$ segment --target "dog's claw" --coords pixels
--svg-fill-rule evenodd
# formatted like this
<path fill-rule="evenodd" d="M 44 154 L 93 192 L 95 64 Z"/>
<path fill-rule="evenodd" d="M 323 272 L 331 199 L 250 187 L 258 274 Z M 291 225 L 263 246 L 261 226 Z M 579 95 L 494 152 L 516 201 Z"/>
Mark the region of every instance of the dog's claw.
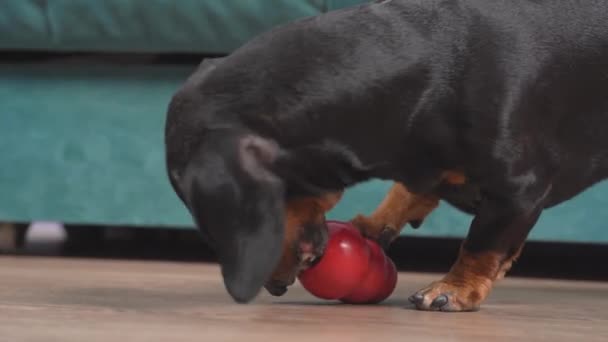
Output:
<path fill-rule="evenodd" d="M 409 222 L 413 229 L 417 229 L 421 226 L 423 221 L 421 220 L 414 220 Z"/>
<path fill-rule="evenodd" d="M 420 293 L 416 293 L 408 298 L 409 301 L 414 304 L 418 304 L 422 302 L 424 300 L 424 296 Z"/>
<path fill-rule="evenodd" d="M 445 295 L 441 295 L 436 298 L 435 298 L 431 304 L 431 307 L 439 309 L 448 304 L 448 297 Z"/>
<path fill-rule="evenodd" d="M 389 226 L 385 226 L 378 236 L 377 241 L 384 250 L 387 250 L 390 246 L 395 237 L 395 229 Z"/>
<path fill-rule="evenodd" d="M 317 258 L 317 256 L 311 253 L 307 252 L 308 253 L 302 253 L 302 255 L 300 257 L 300 267 L 305 268 L 309 267 L 314 263 Z"/>

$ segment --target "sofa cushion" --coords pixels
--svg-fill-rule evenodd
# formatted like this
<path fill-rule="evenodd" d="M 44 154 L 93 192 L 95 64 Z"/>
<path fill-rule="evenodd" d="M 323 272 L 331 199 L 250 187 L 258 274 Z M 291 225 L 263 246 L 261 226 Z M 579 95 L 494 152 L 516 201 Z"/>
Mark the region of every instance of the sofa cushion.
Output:
<path fill-rule="evenodd" d="M 359 3 L 365 0 L 225 0 L 182 0 L 178 1 L 162 0 L 3 0 L 0 16 L 0 49 L 13 49 L 65 51 L 171 52 L 227 53 L 242 44 L 253 36 L 272 27 L 298 18 L 315 15 L 325 11 Z"/>

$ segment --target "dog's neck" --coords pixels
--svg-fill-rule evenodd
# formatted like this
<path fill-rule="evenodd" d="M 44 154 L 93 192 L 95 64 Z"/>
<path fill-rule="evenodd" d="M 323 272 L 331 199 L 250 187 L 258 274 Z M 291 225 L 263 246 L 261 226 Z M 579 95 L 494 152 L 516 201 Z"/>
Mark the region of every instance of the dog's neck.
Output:
<path fill-rule="evenodd" d="M 374 27 L 369 33 L 383 39 L 365 39 L 346 33 L 355 31 L 355 27 L 348 27 L 377 16 L 364 6 L 359 9 L 347 10 L 329 14 L 313 20 L 303 20 L 261 35 L 215 65 L 212 72 L 197 80 L 197 89 L 221 111 L 209 112 L 205 120 L 211 123 L 238 125 L 264 137 L 274 139 L 286 153 L 277 165 L 277 172 L 294 184 L 300 183 L 298 191 L 329 190 L 350 185 L 371 178 L 397 178 L 396 174 L 385 174 L 386 165 L 404 164 L 408 167 L 421 160 L 419 140 L 426 138 L 417 136 L 416 125 L 441 102 L 430 87 L 437 70 L 433 69 L 433 55 L 441 53 L 423 45 L 429 41 L 411 27 L 391 27 L 396 21 L 387 20 L 385 28 Z M 404 46 L 398 49 L 388 47 L 397 43 Z M 409 40 L 413 49 L 404 44 Z"/>

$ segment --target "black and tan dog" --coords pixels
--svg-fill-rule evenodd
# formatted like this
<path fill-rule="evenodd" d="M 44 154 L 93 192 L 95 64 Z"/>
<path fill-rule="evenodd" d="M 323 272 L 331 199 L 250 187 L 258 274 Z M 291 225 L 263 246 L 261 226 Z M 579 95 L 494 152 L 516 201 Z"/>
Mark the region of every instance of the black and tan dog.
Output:
<path fill-rule="evenodd" d="M 441 199 L 475 216 L 457 261 L 447 275 L 409 298 L 421 310 L 465 311 L 477 309 L 520 252 L 528 234 L 544 209 L 569 199 L 608 175 L 608 3 L 604 0 L 386 0 L 337 11 L 291 23 L 262 34 L 227 57 L 204 61 L 171 100 L 166 127 L 166 153 L 170 182 L 219 256 L 226 289 L 237 302 L 249 302 L 264 285 L 272 294 L 281 295 L 293 281 L 297 271 L 322 254 L 326 236 L 325 213 L 337 203 L 344 188 L 375 177 L 396 183 L 374 214 L 353 219 L 364 233 L 388 244 L 408 222 L 417 226 Z"/>

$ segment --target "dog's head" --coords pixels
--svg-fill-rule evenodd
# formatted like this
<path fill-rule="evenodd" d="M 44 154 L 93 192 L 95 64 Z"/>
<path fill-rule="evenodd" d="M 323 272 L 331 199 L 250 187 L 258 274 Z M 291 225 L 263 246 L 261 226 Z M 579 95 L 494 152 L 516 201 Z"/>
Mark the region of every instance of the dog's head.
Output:
<path fill-rule="evenodd" d="M 232 297 L 238 302 L 247 302 L 254 298 L 263 286 L 273 295 L 282 295 L 293 282 L 298 272 L 322 254 L 327 240 L 327 229 L 325 223 L 325 213 L 339 201 L 340 192 L 316 196 L 300 196 L 290 199 L 287 195 L 287 181 L 275 170 L 285 152 L 272 140 L 248 133 L 225 130 L 219 130 L 214 132 L 208 132 L 200 145 L 196 148 L 183 168 L 169 169 L 172 184 L 186 205 L 203 235 L 216 252 L 220 262 L 225 286 Z"/>
<path fill-rule="evenodd" d="M 255 136 L 238 136 L 225 132 L 213 132 L 198 149 L 184 170 L 178 182 L 183 198 L 197 225 L 210 245 L 215 249 L 222 267 L 222 272 L 227 290 L 236 301 L 245 302 L 253 298 L 273 271 L 281 255 L 284 235 L 284 204 L 285 188 L 283 182 L 268 169 L 278 153 L 278 147 L 269 141 Z"/>
<path fill-rule="evenodd" d="M 171 101 L 167 118 L 165 136 L 167 165 L 170 181 L 175 191 L 188 209 L 201 232 L 218 256 L 225 285 L 231 296 L 238 302 L 249 302 L 264 285 L 273 295 L 281 295 L 294 280 L 299 270 L 322 253 L 327 237 L 324 214 L 338 202 L 342 189 L 367 177 L 367 171 L 361 164 L 355 154 L 342 144 L 314 139 L 304 144 L 284 146 L 267 134 L 263 135 L 244 123 L 239 113 L 239 98 L 233 88 L 225 85 L 225 74 L 209 81 L 220 60 L 213 60 L 203 63 Z M 230 94 L 230 100 L 226 101 L 226 93 Z M 218 87 L 223 93 L 217 96 Z"/>

